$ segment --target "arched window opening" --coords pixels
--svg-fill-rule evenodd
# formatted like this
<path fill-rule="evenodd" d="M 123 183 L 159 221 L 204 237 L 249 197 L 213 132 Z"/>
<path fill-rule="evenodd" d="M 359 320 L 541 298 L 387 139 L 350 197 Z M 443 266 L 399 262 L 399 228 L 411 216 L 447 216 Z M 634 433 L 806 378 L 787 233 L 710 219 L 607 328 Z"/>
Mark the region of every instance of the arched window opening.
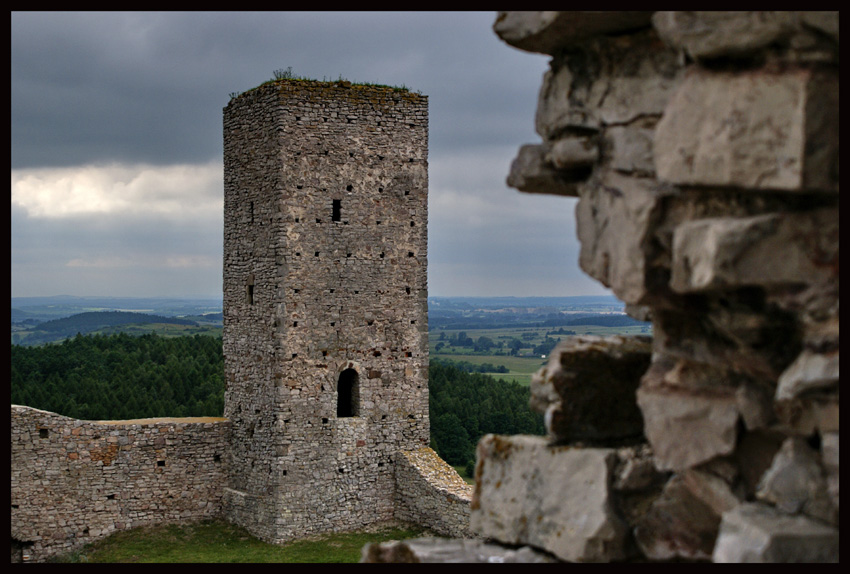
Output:
<path fill-rule="evenodd" d="M 358 416 L 359 412 L 358 406 L 359 402 L 359 377 L 356 370 L 350 368 L 343 371 L 339 377 L 337 387 L 337 417 L 341 418 Z"/>

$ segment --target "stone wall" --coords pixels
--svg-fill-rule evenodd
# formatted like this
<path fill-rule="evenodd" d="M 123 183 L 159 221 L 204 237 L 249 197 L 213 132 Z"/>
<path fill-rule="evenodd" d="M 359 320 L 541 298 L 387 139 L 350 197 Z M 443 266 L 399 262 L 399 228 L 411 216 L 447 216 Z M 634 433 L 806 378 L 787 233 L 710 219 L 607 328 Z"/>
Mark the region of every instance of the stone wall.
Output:
<path fill-rule="evenodd" d="M 472 536 L 469 526 L 470 506 L 473 491 L 473 487 L 465 482 L 450 465 L 445 462 L 429 446 L 413 451 L 404 451 L 399 453 L 396 464 L 396 506 L 395 517 L 398 521 L 423 526 L 442 536 L 457 538 L 468 538 Z"/>
<path fill-rule="evenodd" d="M 515 47 L 552 56 L 542 83 L 535 122 L 542 142 L 521 147 L 507 181 L 522 192 L 575 196 L 581 268 L 624 300 L 630 315 L 653 322 L 652 342 L 585 338 L 562 343 L 532 383 L 532 406 L 545 414 L 548 438 L 486 436 L 479 444 L 471 527 L 481 536 L 512 547 L 525 545 L 538 554 L 568 561 L 837 562 L 839 558 L 838 219 L 838 12 L 503 12 L 493 26 L 498 37 Z M 410 545 L 408 554 L 425 561 L 434 556 L 433 547 Z M 444 546 L 440 560 L 456 559 Z"/>
<path fill-rule="evenodd" d="M 388 87 L 302 80 L 282 80 L 267 83 L 233 98 L 224 111 L 224 302 L 225 414 L 233 423 L 232 469 L 225 501 L 225 515 L 264 540 L 278 542 L 309 534 L 356 529 L 393 518 L 396 452 L 422 448 L 429 443 L 427 309 L 427 195 L 428 120 L 426 96 Z"/>
<path fill-rule="evenodd" d="M 11 405 L 11 535 L 13 543 L 32 561 L 41 561 L 54 554 L 69 551 L 118 531 L 163 522 L 189 521 L 220 515 L 225 482 L 230 426 L 224 419 L 149 419 L 134 421 L 82 421 L 27 407 Z"/>

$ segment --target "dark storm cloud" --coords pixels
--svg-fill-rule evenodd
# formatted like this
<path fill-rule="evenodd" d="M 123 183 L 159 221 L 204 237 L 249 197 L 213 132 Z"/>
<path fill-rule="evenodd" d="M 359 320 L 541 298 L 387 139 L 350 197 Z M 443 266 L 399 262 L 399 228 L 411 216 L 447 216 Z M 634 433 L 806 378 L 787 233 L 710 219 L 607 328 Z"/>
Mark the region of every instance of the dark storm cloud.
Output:
<path fill-rule="evenodd" d="M 473 146 L 478 142 L 507 143 L 521 133 L 533 138 L 534 92 L 527 87 L 536 85 L 545 66 L 540 57 L 520 53 L 502 44 L 492 32 L 493 13 L 239 13 L 24 13 L 12 13 L 12 168 L 73 165 L 116 161 L 159 164 L 208 161 L 221 155 L 221 112 L 231 93 L 247 90 L 271 78 L 275 70 L 292 67 L 294 74 L 330 80 L 345 76 L 348 80 L 406 86 L 429 95 L 431 110 L 431 145 L 440 147 Z"/>
<path fill-rule="evenodd" d="M 222 111 L 232 94 L 248 90 L 272 78 L 275 70 L 291 68 L 295 76 L 405 86 L 429 97 L 429 290 L 434 295 L 550 295 L 595 294 L 604 290 L 579 272 L 572 207 L 569 200 L 526 196 L 506 187 L 505 180 L 519 145 L 541 140 L 533 131 L 537 92 L 549 58 L 516 50 L 502 43 L 491 29 L 496 12 L 245 12 L 80 13 L 12 12 L 11 41 L 12 83 L 12 291 L 14 296 L 58 294 L 147 296 L 193 294 L 220 295 L 222 242 Z"/>

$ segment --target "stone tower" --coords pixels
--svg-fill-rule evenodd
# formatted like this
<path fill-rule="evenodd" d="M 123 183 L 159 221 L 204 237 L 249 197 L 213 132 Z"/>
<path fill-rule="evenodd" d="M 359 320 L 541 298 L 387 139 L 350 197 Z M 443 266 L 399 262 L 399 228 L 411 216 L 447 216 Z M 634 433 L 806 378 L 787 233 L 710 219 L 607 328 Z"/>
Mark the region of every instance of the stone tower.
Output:
<path fill-rule="evenodd" d="M 394 517 L 394 466 L 396 452 L 424 447 L 429 443 L 427 312 L 427 97 L 404 90 L 339 82 L 281 80 L 267 83 L 232 99 L 224 111 L 224 350 L 226 383 L 225 414 L 233 424 L 229 479 L 224 504 L 227 517 L 267 541 L 278 542 L 320 532 L 351 530 Z"/>

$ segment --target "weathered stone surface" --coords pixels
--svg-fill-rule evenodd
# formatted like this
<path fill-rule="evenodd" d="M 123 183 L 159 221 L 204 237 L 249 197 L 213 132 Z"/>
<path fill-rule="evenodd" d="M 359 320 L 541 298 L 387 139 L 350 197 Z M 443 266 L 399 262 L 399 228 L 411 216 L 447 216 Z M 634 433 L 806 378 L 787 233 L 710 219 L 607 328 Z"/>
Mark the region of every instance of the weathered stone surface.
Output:
<path fill-rule="evenodd" d="M 553 55 L 565 48 L 597 35 L 617 33 L 650 26 L 652 11 L 629 11 L 615 12 L 591 11 L 500 11 L 494 23 L 493 30 L 501 39 L 510 45 L 526 51 Z"/>
<path fill-rule="evenodd" d="M 790 516 L 764 504 L 746 503 L 723 514 L 719 532 L 712 557 L 714 562 L 724 563 L 789 562 L 839 562 L 839 534 L 837 529 L 803 516 Z"/>
<path fill-rule="evenodd" d="M 647 288 L 647 245 L 651 239 L 652 227 L 661 194 L 651 179 L 624 176 L 615 172 L 606 172 L 600 181 L 592 180 L 579 187 L 579 201 L 576 206 L 576 220 L 577 234 L 581 245 L 579 264 L 584 271 L 611 289 L 618 298 L 629 304 L 639 305 L 646 303 L 652 294 Z"/>
<path fill-rule="evenodd" d="M 511 170 L 506 180 L 507 185 L 523 192 L 569 196 L 577 196 L 576 181 L 580 181 L 586 177 L 587 172 L 582 169 L 579 173 L 563 170 L 557 170 L 546 160 L 547 148 L 541 145 L 526 145 L 521 147 L 517 156 L 511 164 Z"/>
<path fill-rule="evenodd" d="M 121 421 L 83 421 L 28 407 L 11 405 L 11 539 L 26 543 L 26 550 L 33 561 L 41 561 L 60 552 L 67 552 L 121 530 L 171 521 L 209 519 L 221 514 L 230 458 L 229 445 L 232 428 L 231 421 L 217 417 L 170 419 L 165 418 Z"/>
<path fill-rule="evenodd" d="M 596 143 L 593 138 L 576 136 L 572 137 L 567 136 L 551 143 L 545 155 L 545 160 L 559 170 L 579 170 L 583 173 L 589 175 L 589 168 L 598 158 L 599 153 Z"/>
<path fill-rule="evenodd" d="M 838 384 L 839 376 L 839 353 L 837 349 L 827 353 L 816 353 L 806 348 L 795 360 L 779 377 L 776 393 L 776 400 L 784 400 L 796 398 L 809 391 L 827 388 Z"/>
<path fill-rule="evenodd" d="M 734 508 L 743 502 L 744 497 L 740 489 L 734 489 L 729 480 L 735 481 L 735 475 L 727 478 L 710 472 L 709 468 L 713 469 L 712 464 L 705 469 L 701 468 L 684 470 L 680 475 L 685 486 L 693 495 L 705 504 L 718 516 Z"/>
<path fill-rule="evenodd" d="M 654 122 L 648 126 L 643 125 L 615 126 L 608 127 L 603 134 L 606 146 L 605 155 L 610 157 L 610 167 L 621 172 L 642 176 L 654 176 L 655 169 L 653 152 Z"/>
<path fill-rule="evenodd" d="M 728 454 L 734 449 L 737 438 L 737 425 L 739 418 L 734 393 L 721 391 L 696 393 L 692 391 L 657 388 L 647 388 L 643 386 L 637 390 L 637 402 L 642 412 L 645 423 L 644 432 L 653 449 L 657 468 L 664 470 L 682 470 L 695 466 L 716 456 Z"/>
<path fill-rule="evenodd" d="M 367 544 L 362 551 L 361 563 L 488 563 L 492 564 L 507 563 L 550 563 L 558 561 L 550 555 L 526 546 L 518 548 L 508 548 L 481 540 L 463 539 L 419 538 L 397 541 Z"/>
<path fill-rule="evenodd" d="M 616 461 L 616 451 L 609 449 L 577 448 L 547 445 L 543 437 L 486 435 L 478 444 L 475 493 L 472 504 L 471 528 L 480 536 L 513 545 L 529 545 L 550 552 L 562 560 L 581 562 L 604 562 L 623 558 L 626 529 L 622 521 L 613 511 L 610 489 L 613 467 Z"/>
<path fill-rule="evenodd" d="M 223 112 L 224 190 L 223 354 L 226 381 L 225 413 L 234 427 L 230 449 L 233 457 L 223 515 L 261 539 L 275 543 L 322 532 L 356 529 L 393 519 L 397 505 L 394 460 L 399 452 L 417 451 L 429 442 L 427 315 L 428 96 L 410 92 L 350 83 L 284 79 L 265 83 L 232 99 Z M 415 472 L 408 472 L 414 492 L 439 496 L 440 489 Z M 463 504 L 430 504 L 423 499 L 416 510 L 420 517 L 426 508 L 462 511 Z"/>
<path fill-rule="evenodd" d="M 615 472 L 613 487 L 616 491 L 627 492 L 639 491 L 649 488 L 663 480 L 666 475 L 655 468 L 652 451 L 648 444 L 643 444 L 638 446 L 622 447 L 617 450 L 618 462 Z"/>
<path fill-rule="evenodd" d="M 535 123 L 537 132 L 547 141 L 558 139 L 564 132 L 575 131 L 597 130 L 607 125 L 621 125 L 643 120 L 649 116 L 660 117 L 681 79 L 681 69 L 677 64 L 675 52 L 665 46 L 651 30 L 636 34 L 593 40 L 564 55 L 553 58 L 539 92 Z"/>
<path fill-rule="evenodd" d="M 827 492 L 834 508 L 838 513 L 839 507 L 839 490 L 840 485 L 839 476 L 839 432 L 826 432 L 821 437 L 821 449 L 822 463 L 826 472 L 827 488 Z"/>
<path fill-rule="evenodd" d="M 779 510 L 788 514 L 802 513 L 819 520 L 835 525 L 839 522 L 837 508 L 833 507 L 827 491 L 826 477 L 817 453 L 807 445 L 803 438 L 793 437 L 786 440 L 775 457 L 771 466 L 763 477 L 756 495 L 759 500 L 773 504 Z"/>
<path fill-rule="evenodd" d="M 770 214 L 747 218 L 712 218 L 683 223 L 674 231 L 673 256 L 670 285 L 675 290 L 682 293 L 750 286 L 773 287 L 799 285 L 805 278 L 811 282 L 826 282 L 836 274 L 819 252 L 813 252 L 809 247 L 818 244 L 816 240 L 806 240 L 822 231 L 829 233 L 829 223 L 822 221 Z M 838 222 L 836 217 L 831 227 L 837 231 Z"/>
<path fill-rule="evenodd" d="M 652 505 L 648 512 L 638 520 L 634 530 L 634 537 L 644 556 L 651 559 L 662 560 L 681 558 L 706 560 L 711 557 L 717 532 L 720 522 L 720 516 L 709 505 L 693 494 L 680 476 L 675 475 L 668 482 L 661 495 Z"/>
<path fill-rule="evenodd" d="M 837 432 L 839 428 L 839 400 L 837 392 L 825 392 L 823 393 L 812 393 L 797 398 L 778 401 L 774 402 L 774 409 L 784 431 L 791 435 L 804 436 L 810 436 L 815 433 Z"/>
<path fill-rule="evenodd" d="M 415 450 L 398 452 L 395 459 L 395 506 L 394 519 L 426 527 L 437 535 L 453 537 L 470 537 L 469 518 L 473 487 L 465 482 L 451 466 L 440 458 L 434 450 L 429 447 L 424 447 Z"/>
<path fill-rule="evenodd" d="M 776 73 L 765 71 L 727 72 L 692 69 L 671 99 L 656 129 L 654 145 L 656 172 L 660 180 L 681 185 L 711 185 L 796 191 L 811 189 L 838 191 L 838 73 L 822 73 L 803 68 Z"/>
<path fill-rule="evenodd" d="M 659 11 L 653 15 L 652 22 L 662 39 L 670 45 L 683 50 L 691 57 L 697 59 L 705 59 L 726 56 L 740 56 L 748 54 L 790 36 L 794 29 L 794 13 L 786 11 Z"/>
<path fill-rule="evenodd" d="M 615 440 L 642 436 L 643 420 L 633 397 L 643 375 L 650 364 L 651 352 L 651 338 L 642 336 L 632 337 L 615 336 L 611 337 L 575 336 L 563 340 L 550 354 L 548 364 L 532 377 L 530 407 L 544 414 L 550 438 L 559 443 L 581 440 Z"/>

